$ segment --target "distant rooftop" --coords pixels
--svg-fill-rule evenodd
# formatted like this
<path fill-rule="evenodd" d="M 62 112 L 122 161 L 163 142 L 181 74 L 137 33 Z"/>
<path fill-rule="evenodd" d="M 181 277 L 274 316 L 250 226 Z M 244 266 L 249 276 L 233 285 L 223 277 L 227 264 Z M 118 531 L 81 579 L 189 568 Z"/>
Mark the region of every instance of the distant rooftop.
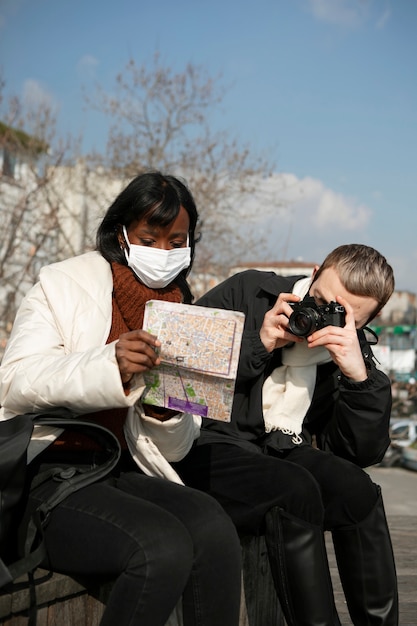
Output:
<path fill-rule="evenodd" d="M 312 262 L 296 261 L 274 261 L 270 262 L 249 262 L 236 265 L 231 268 L 229 274 L 233 275 L 239 272 L 249 269 L 255 269 L 263 271 L 273 271 L 279 274 L 293 275 L 304 274 L 309 275 L 317 264 Z"/>

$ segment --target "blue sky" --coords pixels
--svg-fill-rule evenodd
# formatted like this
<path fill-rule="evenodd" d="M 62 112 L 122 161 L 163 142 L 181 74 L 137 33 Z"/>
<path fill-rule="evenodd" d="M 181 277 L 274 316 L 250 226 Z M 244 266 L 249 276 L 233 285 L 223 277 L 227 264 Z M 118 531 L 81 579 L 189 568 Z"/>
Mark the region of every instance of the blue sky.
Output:
<path fill-rule="evenodd" d="M 276 162 L 276 175 L 269 183 L 271 194 L 281 194 L 286 206 L 265 218 L 257 206 L 255 225 L 269 237 L 268 260 L 272 261 L 300 259 L 319 263 L 327 252 L 341 243 L 360 242 L 377 247 L 394 266 L 398 290 L 417 291 L 417 0 L 160 0 L 156 2 L 135 0 L 0 0 L 0 62 L 9 92 L 28 97 L 46 96 L 59 107 L 61 129 L 84 133 L 85 145 L 99 145 L 104 133 L 99 121 L 83 110 L 82 86 L 91 87 L 96 79 L 110 90 L 115 75 L 132 55 L 138 64 L 150 62 L 157 49 L 163 61 L 179 71 L 189 62 L 203 66 L 213 76 L 222 75 L 221 83 L 230 86 L 221 107 L 211 115 L 214 127 L 225 129 L 259 154 L 266 153 Z"/>

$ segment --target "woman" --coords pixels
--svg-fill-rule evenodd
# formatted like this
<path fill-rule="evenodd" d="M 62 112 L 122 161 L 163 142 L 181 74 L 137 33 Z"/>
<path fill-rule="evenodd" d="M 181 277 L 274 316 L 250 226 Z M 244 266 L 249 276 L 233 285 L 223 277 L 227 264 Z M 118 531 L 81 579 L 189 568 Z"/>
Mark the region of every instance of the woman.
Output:
<path fill-rule="evenodd" d="M 186 279 L 193 260 L 198 215 L 193 198 L 184 184 L 174 177 L 154 172 L 137 176 L 111 204 L 97 232 L 97 250 L 41 269 L 39 281 L 30 291 L 20 306 L 0 370 L 1 402 L 5 418 L 28 412 L 49 412 L 60 406 L 105 425 L 117 435 L 122 447 L 122 457 L 112 477 L 71 495 L 53 511 L 45 533 L 50 568 L 73 576 L 112 577 L 115 581 L 101 624 L 163 626 L 181 597 L 184 625 L 231 626 L 238 623 L 240 595 L 240 546 L 234 527 L 213 498 L 172 482 L 148 476 L 144 473 L 176 478 L 168 463 L 186 455 L 199 431 L 199 423 L 191 415 L 142 406 L 140 400 L 144 387 L 142 373 L 160 363 L 157 355 L 158 339 L 141 329 L 145 302 L 152 299 L 189 303 L 192 298 Z M 27 454 L 32 475 L 44 464 L 65 460 L 73 464 L 91 461 L 95 453 L 90 442 L 69 432 L 37 427 Z M 29 508 L 37 504 L 32 498 Z"/>

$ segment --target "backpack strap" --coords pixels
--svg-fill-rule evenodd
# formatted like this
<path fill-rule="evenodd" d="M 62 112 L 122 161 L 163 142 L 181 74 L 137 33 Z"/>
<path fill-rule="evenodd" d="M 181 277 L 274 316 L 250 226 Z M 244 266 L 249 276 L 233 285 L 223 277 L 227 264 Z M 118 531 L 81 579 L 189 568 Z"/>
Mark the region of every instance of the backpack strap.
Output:
<path fill-rule="evenodd" d="M 35 477 L 31 488 L 34 488 L 51 477 L 58 482 L 56 488 L 49 497 L 36 508 L 30 519 L 27 530 L 24 553 L 22 558 L 6 567 L 0 560 L 0 578 L 5 585 L 24 574 L 33 571 L 42 561 L 46 555 L 46 551 L 43 539 L 43 530 L 47 525 L 51 511 L 69 495 L 89 485 L 102 479 L 110 473 L 119 460 L 121 452 L 120 443 L 114 434 L 106 428 L 96 423 L 76 418 L 62 418 L 54 416 L 32 414 L 33 425 L 46 425 L 61 428 L 80 430 L 97 441 L 108 455 L 104 462 L 89 468 L 82 467 L 58 468 L 44 472 Z"/>

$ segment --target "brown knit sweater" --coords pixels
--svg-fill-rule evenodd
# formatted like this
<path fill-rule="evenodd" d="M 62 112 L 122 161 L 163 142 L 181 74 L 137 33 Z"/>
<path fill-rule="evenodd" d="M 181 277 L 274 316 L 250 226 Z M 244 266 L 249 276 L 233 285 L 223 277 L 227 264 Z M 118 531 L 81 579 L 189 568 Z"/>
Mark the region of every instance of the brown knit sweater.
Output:
<path fill-rule="evenodd" d="M 146 302 L 153 299 L 174 302 L 182 302 L 182 294 L 180 289 L 174 282 L 162 289 L 153 289 L 146 286 L 137 279 L 130 268 L 118 263 L 111 263 L 113 277 L 112 322 L 110 332 L 106 343 L 110 343 L 118 339 L 121 334 L 137 329 L 141 329 L 143 324 L 144 310 Z M 127 408 L 111 408 L 86 415 L 82 417 L 98 423 L 112 431 L 118 438 L 123 449 L 127 448 L 123 430 L 123 426 L 127 412 Z M 82 434 L 67 430 L 53 444 L 54 449 L 77 450 L 87 450 L 96 449 L 95 443 Z M 164 413 L 165 409 L 145 407 L 147 414 L 154 415 Z"/>

